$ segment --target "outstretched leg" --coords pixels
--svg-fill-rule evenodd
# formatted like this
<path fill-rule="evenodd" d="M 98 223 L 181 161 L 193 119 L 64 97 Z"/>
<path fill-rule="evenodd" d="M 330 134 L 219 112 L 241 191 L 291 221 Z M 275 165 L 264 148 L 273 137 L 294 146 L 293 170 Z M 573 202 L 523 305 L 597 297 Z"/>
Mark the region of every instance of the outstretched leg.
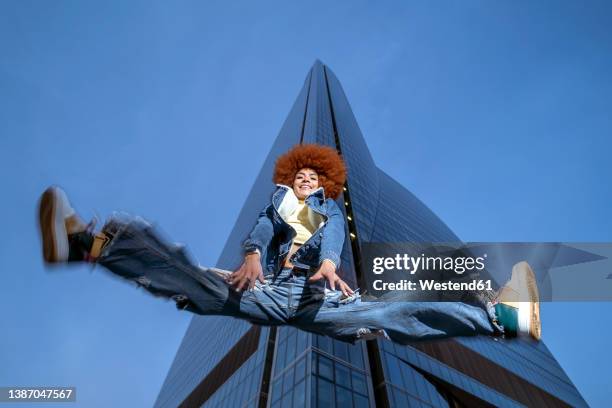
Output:
<path fill-rule="evenodd" d="M 90 261 L 102 266 L 115 275 L 133 282 L 154 295 L 174 300 L 178 308 L 204 315 L 224 315 L 248 320 L 254 323 L 270 325 L 281 324 L 286 321 L 286 311 L 276 305 L 282 305 L 282 293 L 262 289 L 261 284 L 252 292 L 239 293 L 233 290 L 225 280 L 229 272 L 214 268 L 203 268 L 192 260 L 183 246 L 172 243 L 143 218 L 124 215 L 113 216 L 97 234 L 90 231 L 72 208 L 64 191 L 57 187 L 51 187 L 42 195 L 40 203 L 40 224 L 45 262 L 57 264 L 73 261 Z"/>
<path fill-rule="evenodd" d="M 465 336 L 481 334 L 492 335 L 496 330 L 487 311 L 477 306 L 459 302 L 364 302 L 358 298 L 349 303 L 340 303 L 340 292 L 331 292 L 318 309 L 303 309 L 296 317 L 294 324 L 298 327 L 347 341 L 352 341 L 370 338 L 374 335 L 382 335 L 396 342 L 403 344 L 413 341 L 454 336 Z"/>
<path fill-rule="evenodd" d="M 534 273 L 526 262 L 519 262 L 513 267 L 511 279 L 500 290 L 496 295 L 493 303 L 480 301 L 474 304 L 459 302 L 437 302 L 381 301 L 364 302 L 357 296 L 353 299 L 342 300 L 342 293 L 338 291 L 328 291 L 316 305 L 302 298 L 301 303 L 308 306 L 299 308 L 291 323 L 300 328 L 351 342 L 356 340 L 369 338 L 374 335 L 383 335 L 399 343 L 428 339 L 459 336 L 504 334 L 508 336 L 524 335 L 539 340 L 541 336 L 538 289 Z"/>

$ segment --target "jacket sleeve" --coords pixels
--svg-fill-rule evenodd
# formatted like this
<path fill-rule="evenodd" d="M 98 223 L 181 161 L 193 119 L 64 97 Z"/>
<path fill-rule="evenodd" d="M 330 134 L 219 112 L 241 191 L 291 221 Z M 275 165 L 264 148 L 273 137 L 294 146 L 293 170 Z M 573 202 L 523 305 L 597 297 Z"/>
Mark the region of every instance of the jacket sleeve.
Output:
<path fill-rule="evenodd" d="M 254 227 L 243 244 L 244 252 L 253 252 L 258 251 L 262 254 L 271 241 L 274 234 L 274 230 L 271 218 L 270 217 L 270 211 L 271 204 L 269 204 L 260 212 L 256 223 Z"/>
<path fill-rule="evenodd" d="M 333 262 L 337 269 L 340 265 L 340 258 L 345 238 L 345 224 L 344 217 L 342 212 L 333 199 L 326 200 L 328 218 L 325 226 L 323 230 L 323 234 L 321 242 L 321 247 L 319 263 L 321 263 L 326 259 Z"/>

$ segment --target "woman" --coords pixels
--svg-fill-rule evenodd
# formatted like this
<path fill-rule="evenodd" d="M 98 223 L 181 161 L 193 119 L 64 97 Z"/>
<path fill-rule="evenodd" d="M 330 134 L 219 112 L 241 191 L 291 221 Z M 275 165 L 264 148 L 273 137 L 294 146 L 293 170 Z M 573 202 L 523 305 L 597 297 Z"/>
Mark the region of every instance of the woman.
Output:
<path fill-rule="evenodd" d="M 57 187 L 47 188 L 40 201 L 40 226 L 43 240 L 43 256 L 48 263 L 79 261 L 95 262 L 117 275 L 133 281 L 155 295 L 174 299 L 178 308 L 204 315 L 225 315 L 247 320 L 255 324 L 270 325 L 289 324 L 304 330 L 326 335 L 348 342 L 380 335 L 401 343 L 415 340 L 450 336 L 500 333 L 492 309 L 458 302 L 365 302 L 336 274 L 345 238 L 344 215 L 334 200 L 340 195 L 346 176 L 344 162 L 333 148 L 317 145 L 297 145 L 277 160 L 274 177 L 277 186 L 270 203 L 261 211 L 256 224 L 244 243 L 245 257 L 239 269 L 233 273 L 215 268 L 203 268 L 191 260 L 183 247 L 169 243 L 148 223 L 139 217 L 112 217 L 98 233 L 93 233 L 90 227 L 84 224 L 72 208 L 64 192 Z M 523 327 L 522 331 L 535 336 L 537 327 Z M 528 276 L 530 270 L 521 267 L 520 274 Z M 516 313 L 504 313 L 516 321 Z"/>
<path fill-rule="evenodd" d="M 325 278 L 333 290 L 337 285 L 346 297 L 354 293 L 336 274 L 345 237 L 344 218 L 334 199 L 338 198 L 345 181 L 346 173 L 343 161 L 334 149 L 328 147 L 311 144 L 297 146 L 278 159 L 275 170 L 274 181 L 278 186 L 269 205 L 261 212 L 256 225 L 244 245 L 246 256 L 244 265 L 229 278 L 229 282 L 239 290 L 247 287 L 252 289 L 257 278 L 263 283 L 262 261 L 267 274 L 274 275 L 282 267 L 307 271 L 314 268 L 319 269 L 310 279 L 311 283 Z"/>

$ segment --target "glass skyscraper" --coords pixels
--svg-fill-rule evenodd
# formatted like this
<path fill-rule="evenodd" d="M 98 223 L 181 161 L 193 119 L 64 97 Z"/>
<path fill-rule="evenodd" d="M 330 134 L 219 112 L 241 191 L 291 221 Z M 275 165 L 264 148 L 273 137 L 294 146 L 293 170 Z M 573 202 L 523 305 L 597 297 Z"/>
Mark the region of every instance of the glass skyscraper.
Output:
<path fill-rule="evenodd" d="M 233 318 L 194 316 L 156 401 L 156 407 L 195 406 L 226 407 L 371 407 L 376 406 L 413 407 L 535 406 L 539 407 L 588 406 L 583 398 L 543 343 L 524 339 L 507 340 L 487 337 L 456 338 L 447 340 L 415 343 L 405 347 L 380 338 L 352 345 L 288 327 L 271 328 L 254 326 Z M 242 261 L 241 244 L 252 227 L 261 208 L 268 203 L 273 189 L 271 178 L 276 158 L 297 143 L 318 143 L 334 147 L 344 156 L 348 170 L 347 185 L 338 203 L 345 213 L 348 238 L 343 251 L 340 275 L 352 287 L 359 287 L 362 279 L 356 267 L 360 261 L 360 249 L 363 242 L 456 242 L 460 239 L 413 194 L 376 166 L 370 154 L 340 83 L 328 67 L 317 61 L 311 69 L 241 211 L 217 264 L 220 268 L 235 269 Z"/>

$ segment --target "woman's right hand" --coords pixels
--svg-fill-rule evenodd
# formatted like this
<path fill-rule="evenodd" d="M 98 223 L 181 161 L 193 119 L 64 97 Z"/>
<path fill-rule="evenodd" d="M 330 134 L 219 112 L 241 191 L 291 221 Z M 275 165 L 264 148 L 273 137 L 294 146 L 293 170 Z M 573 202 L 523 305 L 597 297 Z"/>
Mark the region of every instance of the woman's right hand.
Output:
<path fill-rule="evenodd" d="M 245 260 L 238 270 L 234 272 L 227 278 L 227 282 L 237 291 L 241 291 L 247 289 L 252 289 L 255 285 L 257 279 L 262 283 L 264 283 L 264 278 L 259 253 L 255 252 L 256 253 L 250 253 L 245 256 Z"/>

